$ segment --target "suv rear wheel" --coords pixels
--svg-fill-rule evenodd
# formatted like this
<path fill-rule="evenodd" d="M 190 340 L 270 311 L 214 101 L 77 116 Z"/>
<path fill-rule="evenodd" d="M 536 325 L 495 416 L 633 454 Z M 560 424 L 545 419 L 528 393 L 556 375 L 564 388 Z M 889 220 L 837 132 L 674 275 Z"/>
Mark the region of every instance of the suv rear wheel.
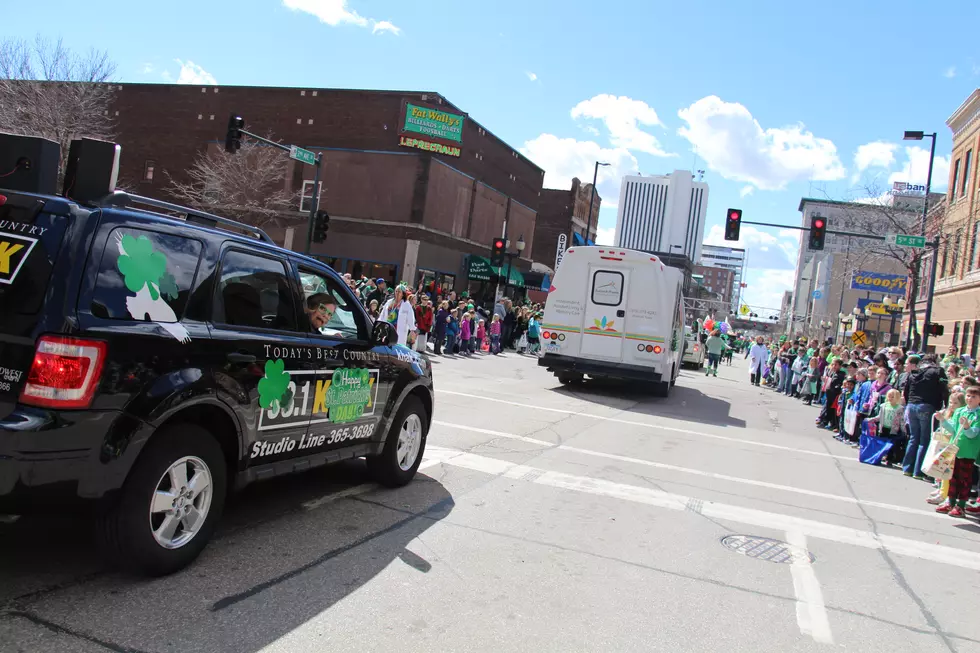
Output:
<path fill-rule="evenodd" d="M 403 402 L 388 432 L 384 448 L 381 454 L 367 458 L 368 469 L 372 476 L 378 483 L 390 487 L 404 486 L 412 480 L 422 459 L 427 436 L 427 414 L 420 400 L 416 397 L 409 395 Z"/>
<path fill-rule="evenodd" d="M 155 576 L 172 573 L 186 566 L 196 558 L 208 543 L 220 518 L 226 495 L 226 465 L 220 446 L 204 428 L 190 424 L 181 424 L 157 435 L 142 453 L 126 481 L 119 501 L 102 517 L 99 532 L 106 551 L 114 561 L 135 572 Z"/>

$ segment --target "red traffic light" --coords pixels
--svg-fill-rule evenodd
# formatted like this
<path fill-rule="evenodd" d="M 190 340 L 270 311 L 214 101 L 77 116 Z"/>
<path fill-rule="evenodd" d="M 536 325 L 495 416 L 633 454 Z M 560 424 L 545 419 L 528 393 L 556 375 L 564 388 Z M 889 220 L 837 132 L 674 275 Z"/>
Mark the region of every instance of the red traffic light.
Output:
<path fill-rule="evenodd" d="M 498 239 L 494 241 L 493 247 L 496 249 L 503 249 L 504 247 L 504 243 L 503 239 Z"/>
<path fill-rule="evenodd" d="M 814 227 L 819 228 L 823 228 L 824 226 L 824 221 L 821 219 L 816 219 L 814 222 Z"/>
<path fill-rule="evenodd" d="M 731 220 L 738 220 L 740 217 L 740 213 L 736 211 L 732 211 L 729 216 L 730 221 Z"/>

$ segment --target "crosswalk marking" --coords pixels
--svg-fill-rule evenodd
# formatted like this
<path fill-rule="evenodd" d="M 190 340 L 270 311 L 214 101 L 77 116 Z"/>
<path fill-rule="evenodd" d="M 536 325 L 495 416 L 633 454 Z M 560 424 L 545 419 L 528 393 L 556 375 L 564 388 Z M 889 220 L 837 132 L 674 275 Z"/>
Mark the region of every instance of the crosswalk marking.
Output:
<path fill-rule="evenodd" d="M 709 518 L 779 531 L 798 533 L 803 536 L 873 549 L 882 549 L 900 555 L 922 559 L 980 572 L 980 553 L 937 544 L 928 543 L 890 535 L 879 535 L 872 532 L 849 527 L 711 501 L 701 501 L 699 513 Z M 515 479 L 525 479 L 534 484 L 613 498 L 676 511 L 685 511 L 691 498 L 650 488 L 635 486 L 599 479 L 556 472 L 441 447 L 429 447 L 426 455 L 438 458 L 442 464 Z M 535 476 L 531 471 L 540 472 Z"/>
<path fill-rule="evenodd" d="M 433 424 L 440 426 L 490 435 L 496 438 L 512 439 L 577 454 L 597 457 L 692 475 L 799 494 L 851 504 L 877 508 L 925 517 L 940 519 L 947 524 L 950 520 L 948 516 L 929 510 L 924 510 L 898 505 L 858 499 L 855 497 L 812 490 L 730 475 L 711 472 L 643 459 L 553 443 L 523 436 L 447 422 L 434 420 Z"/>
<path fill-rule="evenodd" d="M 845 456 L 758 441 L 718 435 L 710 433 L 661 425 L 638 421 L 606 416 L 566 409 L 560 409 L 540 406 L 491 397 L 477 395 L 441 389 L 436 389 L 437 393 L 459 396 L 527 408 L 539 411 L 552 412 L 617 423 L 679 433 L 735 443 L 791 452 L 799 454 L 843 460 L 850 462 L 859 463 L 855 456 Z"/>

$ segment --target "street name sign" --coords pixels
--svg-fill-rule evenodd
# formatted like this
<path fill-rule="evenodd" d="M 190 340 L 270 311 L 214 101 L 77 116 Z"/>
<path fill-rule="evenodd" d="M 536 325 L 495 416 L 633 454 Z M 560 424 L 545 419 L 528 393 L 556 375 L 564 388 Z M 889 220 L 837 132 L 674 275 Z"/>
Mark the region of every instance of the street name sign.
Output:
<path fill-rule="evenodd" d="M 316 156 L 314 152 L 292 145 L 291 144 L 289 154 L 290 158 L 309 165 L 316 165 Z"/>
<path fill-rule="evenodd" d="M 919 236 L 900 234 L 886 234 L 885 241 L 890 244 L 902 247 L 918 248 L 922 248 L 926 247 L 926 236 Z"/>

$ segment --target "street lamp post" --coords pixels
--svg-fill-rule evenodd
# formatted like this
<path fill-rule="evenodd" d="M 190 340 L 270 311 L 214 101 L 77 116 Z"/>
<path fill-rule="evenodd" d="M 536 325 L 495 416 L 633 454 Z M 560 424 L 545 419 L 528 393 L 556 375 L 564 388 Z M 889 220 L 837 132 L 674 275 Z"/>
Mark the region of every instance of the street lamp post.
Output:
<path fill-rule="evenodd" d="M 587 244 L 590 238 L 591 228 L 591 220 L 595 195 L 595 189 L 597 181 L 598 166 L 609 166 L 609 163 L 596 161 L 594 169 L 594 176 L 591 191 L 588 217 L 585 236 Z"/>
<path fill-rule="evenodd" d="M 919 141 L 928 136 L 931 140 L 930 154 L 920 229 L 920 236 L 926 236 L 927 216 L 932 173 L 935 154 L 937 133 L 926 134 L 922 131 L 910 131 L 906 130 L 903 140 L 914 140 Z M 934 283 L 938 258 L 938 237 L 933 247 L 933 254 L 930 267 L 929 283 L 924 319 L 924 333 L 921 334 L 922 338 L 921 350 L 925 353 L 928 343 L 929 335 L 928 331 L 932 311 L 934 292 Z M 921 257 L 918 258 L 916 266 L 916 274 L 919 279 L 920 284 L 924 282 L 921 272 Z M 915 326 L 910 319 L 909 330 L 906 342 L 906 349 L 910 348 L 912 330 Z M 913 296 L 910 301 L 916 301 Z"/>

